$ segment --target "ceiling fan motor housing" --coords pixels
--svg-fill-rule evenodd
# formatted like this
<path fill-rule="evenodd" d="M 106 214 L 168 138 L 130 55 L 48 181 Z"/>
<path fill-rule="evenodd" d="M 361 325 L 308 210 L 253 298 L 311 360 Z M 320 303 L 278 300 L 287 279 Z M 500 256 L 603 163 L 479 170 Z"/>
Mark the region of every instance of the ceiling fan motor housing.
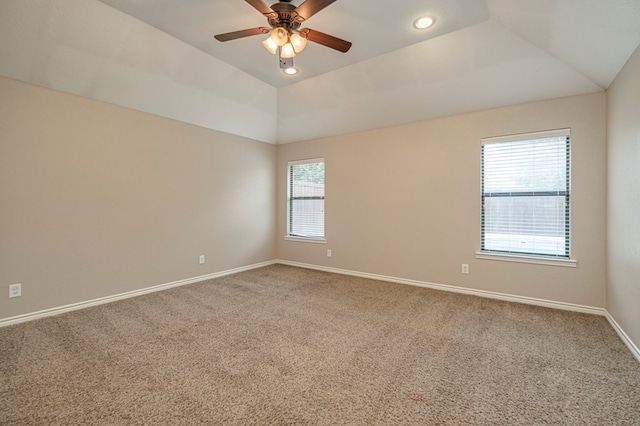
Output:
<path fill-rule="evenodd" d="M 281 1 L 272 5 L 271 8 L 274 12 L 267 15 L 268 21 L 271 27 L 283 27 L 289 31 L 298 29 L 301 25 L 304 19 L 295 13 L 291 13 L 297 8 L 289 2 L 292 0 L 281 0 Z"/>

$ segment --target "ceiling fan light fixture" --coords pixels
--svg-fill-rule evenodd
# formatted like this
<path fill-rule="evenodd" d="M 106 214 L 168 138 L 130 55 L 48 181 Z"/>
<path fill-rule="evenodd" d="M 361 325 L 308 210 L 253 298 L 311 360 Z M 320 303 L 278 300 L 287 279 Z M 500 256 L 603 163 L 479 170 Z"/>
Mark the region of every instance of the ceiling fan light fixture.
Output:
<path fill-rule="evenodd" d="M 276 45 L 281 47 L 285 45 L 288 41 L 289 39 L 289 35 L 288 31 L 281 27 L 277 27 L 272 30 L 270 38 Z"/>
<path fill-rule="evenodd" d="M 273 41 L 271 37 L 268 38 L 262 42 L 263 46 L 272 54 L 275 55 L 279 46 Z"/>
<path fill-rule="evenodd" d="M 414 27 L 419 30 L 426 29 L 430 27 L 434 24 L 435 20 L 433 17 L 429 16 L 424 16 L 419 18 L 414 21 Z"/>
<path fill-rule="evenodd" d="M 280 56 L 283 58 L 291 58 L 295 57 L 296 54 L 293 45 L 289 42 L 285 44 L 280 48 Z"/>
<path fill-rule="evenodd" d="M 267 18 L 268 26 L 256 27 L 214 35 L 216 40 L 224 42 L 262 34 L 269 37 L 261 42 L 266 50 L 278 57 L 279 68 L 289 74 L 294 74 L 297 70 L 293 68 L 294 57 L 305 49 L 309 40 L 340 52 L 345 53 L 352 47 L 352 42 L 309 28 L 299 28 L 309 18 L 336 1 L 337 0 L 295 0 L 300 3 L 297 7 L 291 4 L 292 0 L 280 0 L 270 6 L 263 0 L 244 0 Z"/>
<path fill-rule="evenodd" d="M 290 35 L 290 43 L 292 44 L 293 48 L 296 53 L 299 53 L 303 51 L 307 44 L 307 39 L 303 36 L 295 33 Z"/>

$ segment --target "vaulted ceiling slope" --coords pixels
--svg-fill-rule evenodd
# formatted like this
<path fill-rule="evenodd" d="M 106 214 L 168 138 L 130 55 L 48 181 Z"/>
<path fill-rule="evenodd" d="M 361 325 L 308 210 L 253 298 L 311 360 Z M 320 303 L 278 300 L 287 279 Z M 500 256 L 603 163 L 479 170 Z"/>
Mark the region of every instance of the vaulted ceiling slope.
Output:
<path fill-rule="evenodd" d="M 605 90 L 640 43 L 640 0 L 407 0 L 374 4 L 369 0 L 338 0 L 307 21 L 304 25 L 352 41 L 353 47 L 346 55 L 313 43 L 294 59 L 301 73 L 294 77 L 285 76 L 278 68 L 277 60 L 262 48 L 260 36 L 221 43 L 213 39 L 213 34 L 266 25 L 264 17 L 243 0 L 1 0 L 0 5 L 0 75 L 270 143 L 285 143 L 520 103 Z M 436 25 L 420 32 L 410 27 L 413 20 L 424 13 L 436 17 Z"/>

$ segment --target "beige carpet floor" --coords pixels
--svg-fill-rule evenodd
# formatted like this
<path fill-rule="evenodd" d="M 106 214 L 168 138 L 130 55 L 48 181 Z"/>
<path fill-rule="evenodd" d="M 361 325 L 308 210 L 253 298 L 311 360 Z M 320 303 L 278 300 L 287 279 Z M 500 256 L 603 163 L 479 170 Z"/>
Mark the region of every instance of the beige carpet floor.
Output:
<path fill-rule="evenodd" d="M 640 366 L 605 318 L 276 265 L 255 270 L 0 329 L 0 425 L 240 424 L 271 425 L 379 425 L 408 424 L 439 425 L 640 425 Z"/>

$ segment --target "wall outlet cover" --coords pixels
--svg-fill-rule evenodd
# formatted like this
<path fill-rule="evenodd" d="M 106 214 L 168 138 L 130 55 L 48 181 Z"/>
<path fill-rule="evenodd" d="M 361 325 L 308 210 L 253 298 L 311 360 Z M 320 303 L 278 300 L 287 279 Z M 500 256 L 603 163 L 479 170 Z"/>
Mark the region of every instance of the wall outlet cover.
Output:
<path fill-rule="evenodd" d="M 9 285 L 9 298 L 20 297 L 21 295 L 21 284 L 17 283 L 19 284 L 15 284 Z"/>

